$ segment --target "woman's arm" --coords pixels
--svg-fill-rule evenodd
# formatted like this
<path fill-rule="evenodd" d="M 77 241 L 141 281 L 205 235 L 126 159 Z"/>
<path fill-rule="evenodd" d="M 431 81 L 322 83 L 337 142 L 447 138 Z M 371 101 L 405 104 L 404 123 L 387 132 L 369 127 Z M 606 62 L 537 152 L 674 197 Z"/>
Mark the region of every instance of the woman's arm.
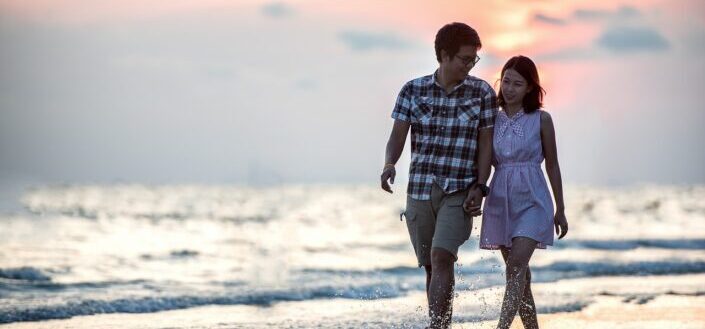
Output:
<path fill-rule="evenodd" d="M 555 200 L 556 206 L 556 215 L 554 219 L 557 233 L 562 238 L 567 232 L 567 221 L 564 214 L 565 206 L 563 197 L 562 180 L 558 159 L 554 126 L 550 114 L 541 110 L 541 135 L 542 147 L 546 163 L 546 170 L 551 185 Z M 557 232 L 560 226 L 561 232 Z"/>
<path fill-rule="evenodd" d="M 565 209 L 562 189 L 562 179 L 558 160 L 554 126 L 550 114 L 544 111 L 541 111 L 541 139 L 547 174 L 550 182 L 556 203 L 557 211 L 562 211 Z"/>

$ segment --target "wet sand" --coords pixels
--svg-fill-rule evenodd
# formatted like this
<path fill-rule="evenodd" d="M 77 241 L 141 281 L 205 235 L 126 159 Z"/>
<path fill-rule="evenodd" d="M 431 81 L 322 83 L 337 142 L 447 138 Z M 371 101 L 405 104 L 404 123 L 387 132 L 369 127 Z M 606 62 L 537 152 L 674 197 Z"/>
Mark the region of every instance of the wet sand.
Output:
<path fill-rule="evenodd" d="M 705 328 L 705 273 L 692 275 L 650 276 L 595 277 L 534 284 L 541 328 L 547 329 L 556 328 L 647 328 Z M 15 323 L 0 326 L 4 329 L 35 328 L 423 328 L 425 324 L 425 297 L 420 293 L 414 293 L 404 297 L 388 299 L 366 300 L 335 299 L 277 303 L 269 307 L 253 306 L 210 306 L 153 313 L 129 314 L 102 314 L 47 321 Z M 503 287 L 494 287 L 473 291 L 460 291 L 456 298 L 453 328 L 495 328 Z M 518 317 L 511 328 L 523 328 Z"/>

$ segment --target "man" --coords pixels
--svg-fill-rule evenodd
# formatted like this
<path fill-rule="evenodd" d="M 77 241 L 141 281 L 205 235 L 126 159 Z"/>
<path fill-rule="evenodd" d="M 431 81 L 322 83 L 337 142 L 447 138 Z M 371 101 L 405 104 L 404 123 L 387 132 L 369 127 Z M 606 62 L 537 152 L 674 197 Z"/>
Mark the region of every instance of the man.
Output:
<path fill-rule="evenodd" d="M 454 265 L 459 247 L 469 238 L 472 227 L 472 216 L 480 216 L 482 199 L 489 191 L 486 183 L 490 173 L 493 127 L 497 109 L 496 95 L 489 83 L 467 74 L 479 59 L 477 52 L 481 47 L 480 38 L 474 29 L 463 23 L 452 23 L 441 28 L 436 35 L 435 50 L 439 66 L 435 73 L 412 80 L 405 84 L 400 92 L 391 116 L 395 121 L 386 149 L 385 163 L 381 177 L 381 185 L 384 190 L 392 193 L 389 183 L 393 184 L 396 173 L 395 165 L 401 155 L 409 128 L 411 128 L 411 159 L 405 216 L 410 237 L 420 266 L 426 267 L 426 287 L 432 328 L 449 328 L 452 316 L 452 302 L 454 286 Z"/>

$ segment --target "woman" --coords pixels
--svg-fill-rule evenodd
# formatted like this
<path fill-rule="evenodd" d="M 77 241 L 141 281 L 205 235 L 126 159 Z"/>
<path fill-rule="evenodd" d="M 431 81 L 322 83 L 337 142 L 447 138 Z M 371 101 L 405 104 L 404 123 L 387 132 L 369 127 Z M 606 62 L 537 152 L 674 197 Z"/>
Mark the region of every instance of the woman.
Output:
<path fill-rule="evenodd" d="M 538 328 L 535 306 L 530 286 L 531 276 L 529 261 L 535 248 L 544 249 L 553 243 L 553 228 L 561 239 L 566 235 L 568 228 L 567 220 L 565 216 L 560 169 L 558 164 L 554 129 L 551 117 L 547 112 L 540 110 L 545 92 L 540 84 L 536 66 L 528 57 L 514 56 L 502 68 L 498 103 L 501 108 L 495 121 L 493 149 L 493 164 L 495 171 L 485 203 L 480 240 L 480 249 L 501 250 L 506 266 L 506 288 L 498 328 L 509 328 L 518 311 L 525 328 Z M 545 159 L 546 171 L 550 180 L 557 209 L 555 213 L 551 197 L 540 164 Z"/>

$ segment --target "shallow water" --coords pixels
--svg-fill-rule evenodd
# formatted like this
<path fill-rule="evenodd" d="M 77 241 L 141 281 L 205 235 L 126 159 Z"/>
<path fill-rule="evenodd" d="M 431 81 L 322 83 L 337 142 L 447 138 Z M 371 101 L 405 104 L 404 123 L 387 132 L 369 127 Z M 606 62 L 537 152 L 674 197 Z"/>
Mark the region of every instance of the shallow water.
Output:
<path fill-rule="evenodd" d="M 278 303 L 338 299 L 353 301 L 381 300 L 418 294 L 424 290 L 424 271 L 417 268 L 404 223 L 398 219 L 404 204 L 404 193 L 389 195 L 369 186 L 292 186 L 254 189 L 230 186 L 204 186 L 85 185 L 35 187 L 20 198 L 24 210 L 5 210 L 0 219 L 0 323 L 54 319 L 102 313 L 146 313 L 211 305 L 247 305 L 266 309 Z M 568 188 L 566 196 L 571 229 L 567 240 L 535 253 L 531 269 L 537 282 L 553 282 L 561 279 L 606 276 L 705 273 L 705 187 L 644 186 L 625 189 L 589 188 Z M 504 281 L 502 264 L 498 252 L 477 250 L 480 221 L 476 220 L 472 238 L 461 247 L 456 279 L 458 292 L 471 292 L 486 288 L 501 289 Z M 565 299 L 559 296 L 538 305 L 541 312 L 579 309 L 586 303 L 578 296 Z M 467 321 L 487 319 L 491 315 L 481 302 L 461 314 Z M 375 318 L 372 314 L 368 319 L 352 320 L 373 325 Z M 308 323 L 325 323 L 331 319 L 307 319 Z M 420 312 L 403 313 L 412 318 L 424 316 Z"/>

